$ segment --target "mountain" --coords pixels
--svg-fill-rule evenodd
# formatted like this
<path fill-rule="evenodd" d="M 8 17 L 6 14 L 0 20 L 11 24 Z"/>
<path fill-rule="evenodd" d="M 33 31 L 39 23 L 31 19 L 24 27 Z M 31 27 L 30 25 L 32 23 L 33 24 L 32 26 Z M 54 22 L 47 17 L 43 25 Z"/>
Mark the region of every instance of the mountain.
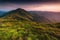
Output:
<path fill-rule="evenodd" d="M 57 23 L 60 22 L 60 12 L 55 12 L 43 11 L 30 11 L 31 14 L 38 14 L 36 15 L 42 16 L 50 20 L 50 22 L 56 23 L 57 21 Z M 43 17 L 41 17 L 41 18 L 42 18 Z"/>
<path fill-rule="evenodd" d="M 30 12 L 23 10 L 25 9 L 18 8 L 18 9 L 10 11 L 6 13 L 1 17 L 3 18 L 7 18 L 12 20 L 13 19 L 20 20 L 24 20 L 37 22 L 42 23 L 50 23 L 51 21 L 47 18 L 41 15 L 41 16 L 37 14 L 32 14 L 34 13 L 31 14 Z"/>
<path fill-rule="evenodd" d="M 19 8 L 18 9 L 9 11 L 9 12 L 3 14 L 5 15 L 0 16 L 0 40 L 60 40 L 60 23 L 58 23 L 54 24 L 56 23 L 52 24 L 54 23 L 49 24 L 48 23 L 52 22 L 47 18 L 44 16 L 41 15 L 45 15 L 49 16 L 47 14 L 43 14 L 47 12 L 45 12 L 41 13 L 43 12 L 35 13 L 37 12 L 33 13 L 34 12 L 30 13 L 32 12 L 27 12 L 26 10 Z M 46 22 L 47 24 L 45 24 Z M 49 12 L 48 11 L 48 13 L 49 13 Z M 39 15 L 39 13 L 40 13 L 40 14 Z"/>
<path fill-rule="evenodd" d="M 23 9 L 19 8 L 18 9 L 9 11 L 10 12 L 5 13 L 5 14 L 1 12 L 1 16 L 2 14 L 1 18 L 7 18 L 13 20 L 13 19 L 20 20 L 24 20 L 37 22 L 42 23 L 54 23 L 58 22 L 56 23 L 60 22 L 60 12 L 53 12 L 41 11 L 29 11 L 29 12 Z"/>
<path fill-rule="evenodd" d="M 54 23 L 58 22 L 56 23 L 60 22 L 60 12 L 53 12 L 41 11 L 27 11 L 23 9 L 19 8 L 18 9 L 9 11 L 9 12 L 0 11 L 0 17 L 5 18 L 14 19 L 21 20 L 25 20 L 38 22 L 43 23 Z"/>
<path fill-rule="evenodd" d="M 0 17 L 3 18 L 11 19 L 22 20 L 28 20 L 29 21 L 33 19 L 31 18 L 33 18 L 31 14 L 23 9 L 19 8 L 18 9 L 10 11 L 6 13 L 2 16 Z"/>

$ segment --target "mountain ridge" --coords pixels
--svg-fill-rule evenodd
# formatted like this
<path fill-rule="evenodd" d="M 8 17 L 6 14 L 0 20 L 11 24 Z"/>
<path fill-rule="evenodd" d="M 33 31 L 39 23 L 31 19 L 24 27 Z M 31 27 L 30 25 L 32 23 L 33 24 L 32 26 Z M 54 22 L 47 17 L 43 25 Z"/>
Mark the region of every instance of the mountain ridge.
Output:
<path fill-rule="evenodd" d="M 57 21 L 57 23 L 60 22 L 60 12 L 53 12 L 41 11 L 43 12 L 39 11 L 30 11 L 31 14 L 36 14 L 40 16 L 43 16 L 48 19 L 52 22 L 56 23 Z"/>
<path fill-rule="evenodd" d="M 60 21 L 59 17 L 60 19 L 60 12 L 51 12 L 43 11 L 45 12 L 41 11 L 27 11 L 21 8 L 17 8 L 16 10 L 12 10 L 6 13 L 2 16 L 0 16 L 0 18 L 4 18 L 8 19 L 6 18 L 11 19 L 23 20 L 36 22 L 43 23 L 53 23 L 60 22 L 59 19 Z"/>
<path fill-rule="evenodd" d="M 0 17 L 2 18 L 6 18 L 10 19 L 8 18 L 13 19 L 17 19 L 20 20 L 18 19 L 22 20 L 20 19 L 25 20 L 32 20 L 32 16 L 33 15 L 29 14 L 30 13 L 24 10 L 25 9 L 18 8 L 18 9 L 10 11 L 6 13 L 2 16 Z"/>
<path fill-rule="evenodd" d="M 23 9 L 19 8 L 18 9 L 10 11 L 5 14 L 4 14 L 2 18 L 6 18 L 15 19 L 22 20 L 26 20 L 35 22 L 44 23 L 50 23 L 50 20 L 44 17 L 45 16 L 40 16 L 36 14 L 32 14 L 29 12 Z"/>

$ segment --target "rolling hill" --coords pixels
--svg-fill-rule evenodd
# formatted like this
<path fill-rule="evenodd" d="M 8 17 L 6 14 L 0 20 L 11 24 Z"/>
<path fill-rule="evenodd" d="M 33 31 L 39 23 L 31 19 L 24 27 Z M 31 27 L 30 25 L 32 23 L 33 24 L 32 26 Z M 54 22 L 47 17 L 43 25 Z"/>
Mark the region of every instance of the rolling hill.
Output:
<path fill-rule="evenodd" d="M 41 15 L 41 16 L 37 14 L 33 14 L 32 12 L 32 14 L 29 12 L 24 10 L 24 9 L 19 8 L 15 10 L 13 10 L 11 11 L 6 13 L 2 16 L 1 17 L 1 18 L 5 18 L 6 20 L 6 18 L 10 19 L 23 20 L 32 21 L 42 23 L 50 23 L 51 21 L 47 18 L 46 17 Z"/>
<path fill-rule="evenodd" d="M 41 15 L 41 16 L 37 14 L 33 14 L 33 12 L 31 15 L 31 13 L 24 10 L 25 9 L 18 8 L 18 9 L 10 11 L 4 14 L 4 15 L 0 17 L 0 40 L 60 40 L 60 23 L 53 24 L 53 22 L 51 25 L 50 21 L 51 22 L 50 20 L 45 17 Z M 46 24 L 46 23 L 50 23 L 50 24 Z"/>
<path fill-rule="evenodd" d="M 60 22 L 60 12 L 51 12 L 47 11 L 49 12 L 45 11 L 30 11 L 31 14 L 36 14 L 40 16 L 42 16 L 50 20 L 51 22 L 55 23 L 58 22 L 56 23 Z"/>
<path fill-rule="evenodd" d="M 32 20 L 32 16 L 33 15 L 29 14 L 30 13 L 24 10 L 25 9 L 18 8 L 18 9 L 10 11 L 6 13 L 2 16 L 0 17 L 3 18 L 11 19 L 22 20 L 28 20 L 28 21 Z"/>

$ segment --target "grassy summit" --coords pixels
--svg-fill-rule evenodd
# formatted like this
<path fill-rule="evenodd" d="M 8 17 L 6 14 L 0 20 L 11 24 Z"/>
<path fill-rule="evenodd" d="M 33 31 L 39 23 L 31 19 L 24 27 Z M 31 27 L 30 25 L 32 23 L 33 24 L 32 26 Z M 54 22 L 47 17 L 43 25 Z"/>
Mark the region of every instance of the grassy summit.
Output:
<path fill-rule="evenodd" d="M 60 23 L 56 24 L 44 24 L 46 23 L 43 24 L 39 22 L 38 22 L 35 20 L 34 19 L 35 17 L 31 14 L 23 9 L 19 8 L 20 9 L 13 10 L 3 15 L 0 19 L 0 40 L 60 40 L 60 26 L 59 28 Z"/>

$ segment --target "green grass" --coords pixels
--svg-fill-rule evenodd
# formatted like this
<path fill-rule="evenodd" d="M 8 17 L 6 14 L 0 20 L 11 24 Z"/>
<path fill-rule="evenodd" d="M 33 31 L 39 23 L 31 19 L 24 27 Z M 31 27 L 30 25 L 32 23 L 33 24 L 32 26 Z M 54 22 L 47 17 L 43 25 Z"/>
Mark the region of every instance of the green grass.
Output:
<path fill-rule="evenodd" d="M 60 38 L 60 28 L 57 28 L 57 26 L 55 27 L 51 27 L 50 25 L 46 24 L 39 24 L 41 23 L 37 24 L 36 22 L 26 21 L 9 21 L 6 19 L 2 21 L 0 21 L 0 40 L 60 40 L 59 36 Z M 54 24 L 53 23 L 53 25 L 54 25 Z"/>

